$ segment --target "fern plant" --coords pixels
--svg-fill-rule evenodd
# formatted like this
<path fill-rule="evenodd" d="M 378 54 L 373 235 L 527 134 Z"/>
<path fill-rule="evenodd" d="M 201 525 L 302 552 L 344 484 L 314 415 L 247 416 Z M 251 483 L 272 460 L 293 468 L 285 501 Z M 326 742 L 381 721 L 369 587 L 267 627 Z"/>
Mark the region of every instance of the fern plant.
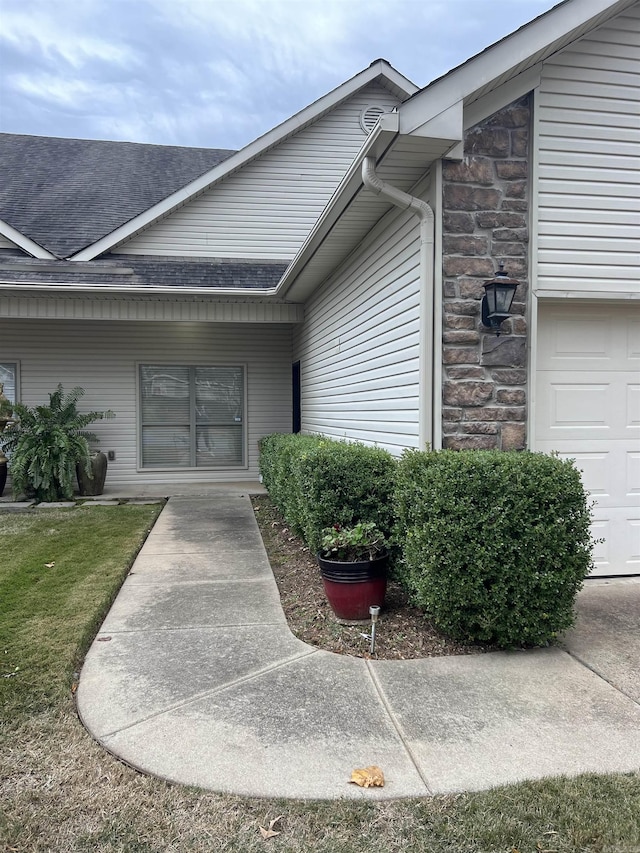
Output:
<path fill-rule="evenodd" d="M 13 404 L 14 420 L 2 436 L 3 446 L 9 455 L 13 490 L 15 495 L 26 493 L 33 496 L 39 501 L 49 502 L 73 497 L 76 464 L 80 464 L 90 474 L 91 463 L 89 442 L 98 443 L 97 436 L 84 428 L 94 421 L 116 416 L 111 411 L 80 413 L 77 407 L 78 400 L 84 395 L 84 389 L 76 387 L 65 395 L 62 384 L 58 384 L 57 389 L 49 395 L 50 404 L 32 407 L 19 403 Z"/>

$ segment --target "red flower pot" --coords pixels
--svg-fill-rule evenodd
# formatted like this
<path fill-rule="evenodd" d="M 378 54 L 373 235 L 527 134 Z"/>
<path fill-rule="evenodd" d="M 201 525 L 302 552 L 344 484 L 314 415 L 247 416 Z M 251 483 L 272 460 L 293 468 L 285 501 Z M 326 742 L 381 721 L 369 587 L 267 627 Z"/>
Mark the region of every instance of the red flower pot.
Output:
<path fill-rule="evenodd" d="M 338 618 L 348 620 L 365 620 L 370 617 L 369 606 L 383 607 L 387 584 L 388 553 L 374 559 L 355 562 L 333 561 L 317 555 L 317 561 L 320 567 L 326 595 L 332 609 Z"/>

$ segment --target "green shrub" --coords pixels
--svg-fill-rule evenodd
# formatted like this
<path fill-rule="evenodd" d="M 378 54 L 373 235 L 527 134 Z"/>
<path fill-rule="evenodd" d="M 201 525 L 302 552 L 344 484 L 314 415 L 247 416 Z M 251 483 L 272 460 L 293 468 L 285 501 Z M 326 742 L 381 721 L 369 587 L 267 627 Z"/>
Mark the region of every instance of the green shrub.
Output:
<path fill-rule="evenodd" d="M 466 641 L 494 643 L 505 648 L 546 644 L 572 624 L 574 598 L 591 566 L 590 513 L 579 473 L 571 461 L 529 452 L 510 453 L 495 451 L 443 451 L 426 453 L 406 452 L 398 466 L 395 505 L 397 519 L 396 536 L 403 551 L 401 577 L 416 604 L 426 610 L 440 630 L 452 637 Z"/>
<path fill-rule="evenodd" d="M 260 470 L 264 484 L 271 499 L 295 532 L 302 536 L 304 513 L 299 485 L 294 479 L 294 463 L 305 450 L 309 450 L 320 442 L 319 438 L 294 434 L 273 434 L 262 439 L 260 443 Z"/>
<path fill-rule="evenodd" d="M 31 407 L 18 403 L 13 405 L 15 422 L 2 434 L 2 444 L 9 454 L 13 490 L 16 495 L 24 493 L 32 494 L 38 501 L 53 501 L 72 498 L 77 463 L 83 465 L 88 473 L 91 469 L 89 441 L 98 442 L 96 435 L 84 429 L 87 425 L 97 420 L 114 417 L 112 411 L 80 413 L 77 409 L 77 402 L 84 393 L 83 388 L 77 387 L 65 395 L 61 383 L 54 392 L 49 395 L 49 405 Z"/>
<path fill-rule="evenodd" d="M 378 448 L 315 436 L 287 435 L 271 435 L 261 441 L 260 470 L 269 495 L 294 531 L 302 536 L 313 552 L 320 549 L 323 529 L 334 525 L 349 526 L 362 521 L 371 521 L 387 536 L 393 528 L 392 492 L 396 461 L 388 452 Z"/>

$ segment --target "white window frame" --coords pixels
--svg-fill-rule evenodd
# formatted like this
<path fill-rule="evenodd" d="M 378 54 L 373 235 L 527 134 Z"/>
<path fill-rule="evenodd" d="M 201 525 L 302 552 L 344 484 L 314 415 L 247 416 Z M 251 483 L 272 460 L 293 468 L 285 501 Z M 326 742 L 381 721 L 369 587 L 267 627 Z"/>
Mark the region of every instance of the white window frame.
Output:
<path fill-rule="evenodd" d="M 13 400 L 7 392 L 6 387 L 4 392 L 6 397 L 10 400 L 11 403 L 15 403 L 20 401 L 20 363 L 16 360 L 2 359 L 0 362 L 0 368 L 9 368 L 13 367 L 14 371 L 14 391 Z M 4 371 L 0 371 L 0 383 L 3 382 Z"/>
<path fill-rule="evenodd" d="M 158 472 L 177 473 L 181 472 L 228 471 L 248 470 L 249 466 L 248 457 L 248 373 L 246 363 L 233 362 L 229 363 L 186 362 L 174 360 L 169 363 L 162 364 L 161 360 L 146 361 L 136 362 L 136 409 L 138 450 L 137 451 L 137 471 L 141 473 Z M 243 383 L 242 444 L 242 459 L 240 463 L 231 465 L 191 466 L 151 466 L 143 464 L 143 445 L 142 438 L 143 430 L 142 407 L 142 368 L 150 366 L 165 367 L 169 370 L 174 367 L 183 368 L 234 368 L 242 370 Z"/>

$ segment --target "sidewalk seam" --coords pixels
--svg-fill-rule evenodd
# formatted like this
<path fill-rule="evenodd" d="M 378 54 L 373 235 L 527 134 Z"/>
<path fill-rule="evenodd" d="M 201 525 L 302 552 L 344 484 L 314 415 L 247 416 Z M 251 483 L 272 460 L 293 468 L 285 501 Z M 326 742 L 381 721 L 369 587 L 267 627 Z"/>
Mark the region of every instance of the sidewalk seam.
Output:
<path fill-rule="evenodd" d="M 314 648 L 309 651 L 281 660 L 274 664 L 266 666 L 247 675 L 230 681 L 213 689 L 202 691 L 186 699 L 168 706 L 128 724 L 99 736 L 93 735 L 99 742 L 103 743 L 108 739 L 148 721 L 152 719 L 160 717 L 177 709 L 185 707 L 206 697 L 212 696 L 239 685 L 250 682 L 320 651 Z M 87 730 L 92 732 L 86 725 Z"/>
<path fill-rule="evenodd" d="M 227 629 L 235 629 L 254 628 L 271 627 L 283 629 L 285 627 L 281 619 L 277 621 L 269 621 L 263 620 L 255 622 L 246 622 L 232 623 L 221 625 L 199 624 L 180 626 L 174 626 L 168 625 L 151 628 L 147 627 L 135 628 L 121 628 L 109 629 L 104 627 L 104 623 L 94 641 L 105 642 L 99 638 L 104 635 L 133 635 L 155 633 L 153 632 L 198 631 L 206 630 L 215 631 L 221 631 Z"/>
<path fill-rule="evenodd" d="M 429 796 L 435 796 L 424 773 L 412 751 L 408 741 L 396 716 L 373 669 L 372 665 L 373 661 L 365 659 L 366 666 L 372 682 L 380 700 L 389 718 L 401 741 L 410 760 L 423 783 Z"/>
<path fill-rule="evenodd" d="M 565 647 L 564 651 L 566 652 L 568 656 L 574 660 L 580 665 L 591 672 L 601 680 L 613 688 L 618 693 L 633 702 L 636 706 L 640 707 L 640 702 L 606 677 L 593 666 L 581 658 L 576 653 Z"/>
<path fill-rule="evenodd" d="M 242 585 L 272 582 L 272 577 L 266 576 L 259 576 L 244 578 L 233 578 L 229 577 L 223 578 L 188 579 L 172 580 L 159 580 L 147 575 L 144 579 L 136 582 L 136 586 L 170 587 L 179 586 L 194 586 L 208 584 L 219 586 L 223 584 L 229 585 L 234 584 Z M 126 577 L 125 582 L 134 576 L 140 578 L 141 572 L 136 572 L 132 570 Z"/>

